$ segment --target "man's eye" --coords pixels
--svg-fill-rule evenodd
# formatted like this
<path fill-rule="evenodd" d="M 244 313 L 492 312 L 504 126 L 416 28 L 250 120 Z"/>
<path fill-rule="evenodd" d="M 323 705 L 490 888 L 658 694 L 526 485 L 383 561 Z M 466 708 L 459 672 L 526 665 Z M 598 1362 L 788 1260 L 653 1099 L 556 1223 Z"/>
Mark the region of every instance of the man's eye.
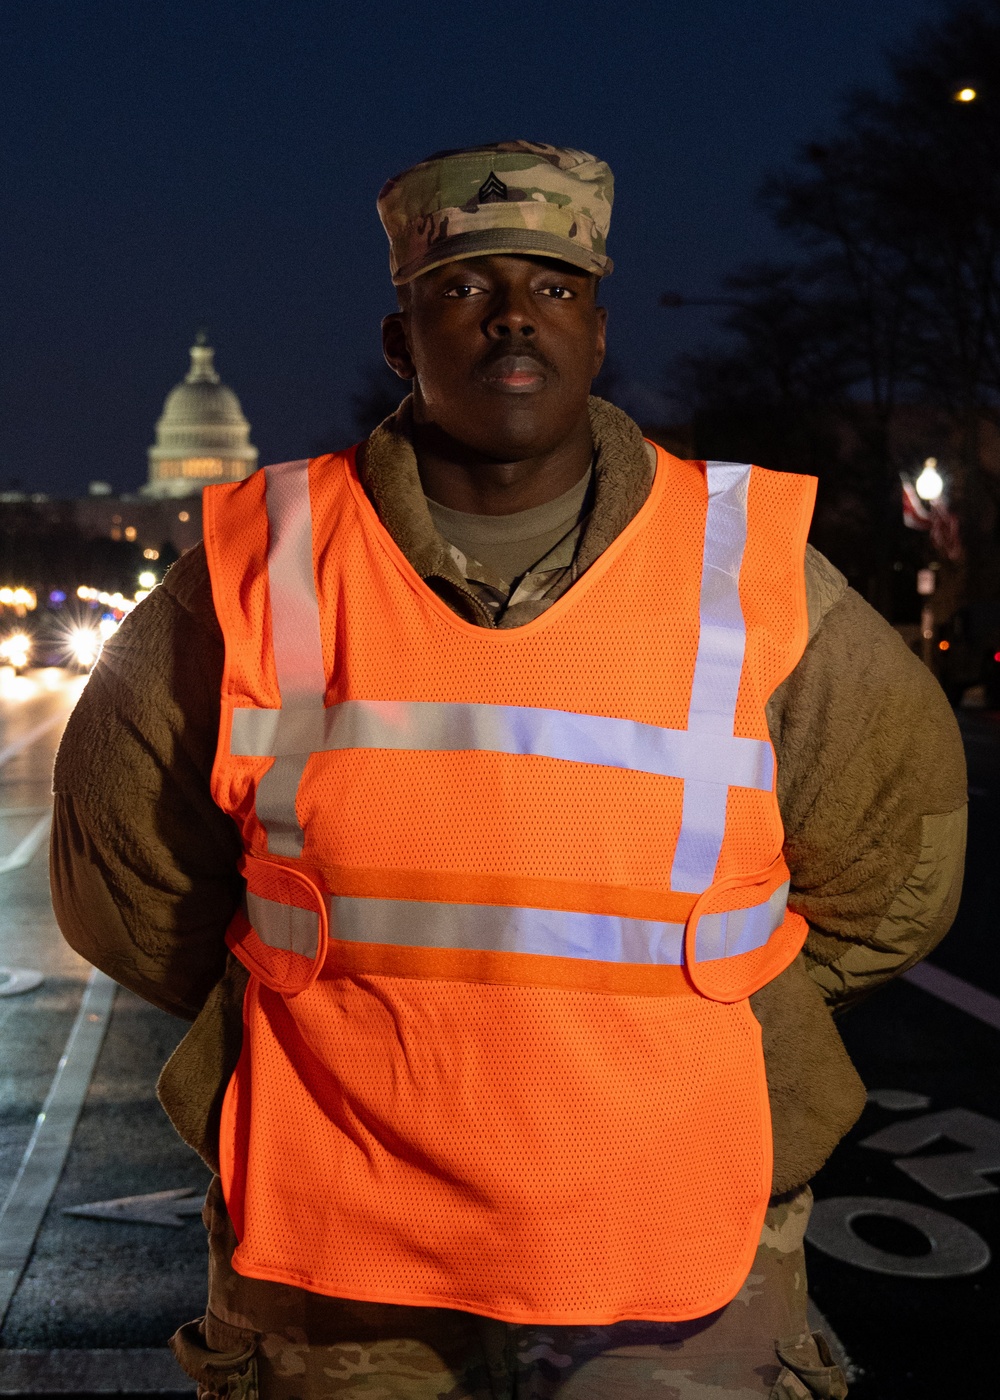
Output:
<path fill-rule="evenodd" d="M 542 294 L 557 299 L 571 299 L 574 294 L 570 288 L 563 286 L 554 286 L 541 289 Z"/>
<path fill-rule="evenodd" d="M 483 289 L 477 287 L 469 284 L 463 284 L 452 288 L 443 294 L 447 297 L 458 299 L 465 299 L 471 296 L 479 295 L 483 293 Z"/>

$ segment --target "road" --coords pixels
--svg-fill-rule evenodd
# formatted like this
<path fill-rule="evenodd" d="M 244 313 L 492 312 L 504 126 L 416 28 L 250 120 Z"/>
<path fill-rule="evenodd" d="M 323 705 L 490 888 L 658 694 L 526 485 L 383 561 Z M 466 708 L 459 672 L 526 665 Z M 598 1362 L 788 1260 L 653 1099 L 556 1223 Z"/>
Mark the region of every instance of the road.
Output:
<path fill-rule="evenodd" d="M 81 679 L 53 669 L 18 678 L 0 669 L 0 967 L 42 975 L 36 989 L 20 991 L 0 972 L 0 1201 L 9 1201 L 0 1223 L 0 1313 L 5 1302 L 3 1281 L 17 1275 L 0 1334 L 0 1394 L 194 1394 L 165 1346 L 176 1326 L 205 1310 L 204 1233 L 196 1215 L 182 1215 L 173 1227 L 64 1215 L 65 1208 L 189 1187 L 195 1204 L 207 1185 L 208 1171 L 177 1137 L 155 1100 L 155 1078 L 186 1026 L 98 976 L 61 940 L 50 906 L 46 859 L 53 759 L 61 731 L 82 685 Z M 62 1076 L 57 1071 L 77 1027 Z M 39 1134 L 37 1120 L 44 1105 L 48 1112 Z M 57 1076 L 62 1095 L 51 1099 Z"/>
<path fill-rule="evenodd" d="M 20 678 L 0 670 L 0 966 L 20 975 L 0 975 L 0 1052 L 5 1070 L 0 1094 L 0 1241 L 0 1395 L 192 1395 L 164 1345 L 171 1331 L 204 1308 L 204 1239 L 196 1209 L 209 1175 L 200 1160 L 179 1141 L 155 1101 L 155 1076 L 186 1028 L 93 971 L 61 941 L 50 908 L 45 857 L 52 763 L 60 732 L 83 682 L 61 671 L 36 672 Z M 841 1032 L 871 1094 L 864 1116 L 813 1183 L 818 1203 L 808 1246 L 811 1296 L 851 1367 L 853 1400 L 921 1400 L 953 1394 L 988 1395 L 995 1390 L 991 1343 L 1000 1301 L 1000 1073 L 1000 949 L 993 936 L 1000 879 L 1000 715 L 961 714 L 970 768 L 971 830 L 966 888 L 955 929 L 931 959 L 931 984 L 897 981 L 842 1019 Z"/>

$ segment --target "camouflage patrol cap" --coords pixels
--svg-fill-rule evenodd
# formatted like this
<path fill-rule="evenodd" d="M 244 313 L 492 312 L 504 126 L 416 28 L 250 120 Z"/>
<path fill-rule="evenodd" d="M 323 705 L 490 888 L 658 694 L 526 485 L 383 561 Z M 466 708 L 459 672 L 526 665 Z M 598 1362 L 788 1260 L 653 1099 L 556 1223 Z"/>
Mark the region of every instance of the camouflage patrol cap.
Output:
<path fill-rule="evenodd" d="M 516 139 L 480 146 L 439 152 L 389 180 L 378 195 L 378 212 L 389 239 L 392 280 L 397 286 L 445 263 L 472 256 L 518 253 L 554 257 L 602 277 L 614 266 L 605 251 L 613 198 L 613 176 L 608 166 L 586 152 Z"/>

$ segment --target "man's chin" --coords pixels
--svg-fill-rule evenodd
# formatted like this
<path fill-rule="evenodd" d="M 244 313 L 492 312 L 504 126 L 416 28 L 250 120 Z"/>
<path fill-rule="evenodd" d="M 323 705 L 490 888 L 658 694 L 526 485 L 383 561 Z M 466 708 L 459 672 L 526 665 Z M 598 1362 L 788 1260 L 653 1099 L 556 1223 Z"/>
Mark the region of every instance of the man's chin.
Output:
<path fill-rule="evenodd" d="M 417 428 L 418 436 L 426 447 L 448 456 L 458 455 L 498 462 L 512 462 L 545 455 L 558 447 L 561 438 L 554 434 L 551 415 L 523 397 L 512 396 L 512 400 L 504 404 L 504 412 L 480 412 L 453 423 L 424 423 Z"/>

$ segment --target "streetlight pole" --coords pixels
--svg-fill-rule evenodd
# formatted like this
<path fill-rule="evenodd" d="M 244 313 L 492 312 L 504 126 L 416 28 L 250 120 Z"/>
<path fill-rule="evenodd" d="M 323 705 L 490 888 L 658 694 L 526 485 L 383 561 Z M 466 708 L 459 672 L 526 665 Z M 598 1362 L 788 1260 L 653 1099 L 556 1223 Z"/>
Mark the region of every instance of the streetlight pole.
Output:
<path fill-rule="evenodd" d="M 934 652 L 933 648 L 935 621 L 932 599 L 936 585 L 935 569 L 929 566 L 917 571 L 917 592 L 924 600 L 921 612 L 920 630 L 922 659 L 929 669 L 933 671 Z M 924 462 L 923 467 L 914 484 L 914 488 L 922 501 L 931 506 L 941 498 L 944 488 L 944 481 L 937 469 L 937 459 L 929 456 Z"/>

